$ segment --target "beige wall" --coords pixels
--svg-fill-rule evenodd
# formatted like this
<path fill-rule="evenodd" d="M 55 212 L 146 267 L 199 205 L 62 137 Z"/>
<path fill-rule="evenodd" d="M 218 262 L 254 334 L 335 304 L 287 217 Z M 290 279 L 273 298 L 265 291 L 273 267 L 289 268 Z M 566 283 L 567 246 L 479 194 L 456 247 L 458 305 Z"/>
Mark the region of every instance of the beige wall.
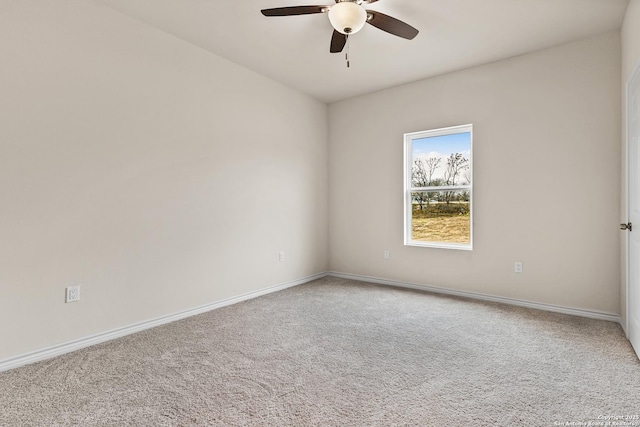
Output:
<path fill-rule="evenodd" d="M 627 79 L 640 60 L 640 0 L 630 0 L 621 31 L 622 53 L 622 66 L 623 86 Z"/>
<path fill-rule="evenodd" d="M 617 229 L 620 199 L 619 165 L 620 157 L 620 33 L 612 32 L 592 38 L 332 104 L 329 109 L 330 268 L 334 271 L 612 313 L 620 313 L 619 233 Z M 403 246 L 403 133 L 463 124 L 474 123 L 474 248 L 473 252 Z M 513 274 L 513 261 L 524 262 L 524 274 Z M 391 250 L 391 260 L 383 260 L 384 249 Z"/>
<path fill-rule="evenodd" d="M 626 179 L 626 170 L 627 166 L 626 151 L 626 112 L 625 108 L 626 84 L 636 66 L 640 63 L 640 0 L 631 0 L 629 4 L 621 31 L 622 56 L 621 60 L 622 64 L 622 137 L 621 176 L 621 207 L 620 222 L 627 222 L 627 207 L 626 200 L 627 196 Z M 622 233 L 620 245 L 622 255 L 620 260 L 621 278 L 620 286 L 621 292 L 621 303 L 622 323 L 626 326 L 626 281 L 627 277 L 626 254 L 626 237 Z"/>
<path fill-rule="evenodd" d="M 6 358 L 312 275 L 327 270 L 327 109 L 326 105 L 104 7 L 81 0 L 7 0 L 0 2 L 0 360 Z M 75 284 L 82 285 L 82 301 L 64 305 L 64 287 Z M 278 263 L 278 250 L 286 250 L 286 262 Z"/>

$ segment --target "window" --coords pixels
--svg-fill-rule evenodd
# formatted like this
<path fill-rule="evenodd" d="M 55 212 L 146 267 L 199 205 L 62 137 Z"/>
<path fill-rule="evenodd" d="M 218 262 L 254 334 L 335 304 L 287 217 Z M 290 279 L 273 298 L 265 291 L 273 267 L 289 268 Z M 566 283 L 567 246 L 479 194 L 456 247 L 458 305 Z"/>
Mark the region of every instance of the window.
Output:
<path fill-rule="evenodd" d="M 472 124 L 405 134 L 404 139 L 405 165 L 404 169 L 405 235 L 405 245 L 472 250 Z"/>

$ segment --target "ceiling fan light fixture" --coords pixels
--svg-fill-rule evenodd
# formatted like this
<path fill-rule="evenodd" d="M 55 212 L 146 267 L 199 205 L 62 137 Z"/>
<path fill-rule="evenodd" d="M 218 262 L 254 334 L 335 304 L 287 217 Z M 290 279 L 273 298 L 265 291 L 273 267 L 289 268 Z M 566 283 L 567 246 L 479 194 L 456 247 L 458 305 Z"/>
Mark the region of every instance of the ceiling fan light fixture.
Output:
<path fill-rule="evenodd" d="M 335 30 L 343 34 L 353 34 L 361 30 L 367 20 L 367 13 L 365 9 L 357 3 L 350 1 L 342 1 L 332 6 L 329 10 L 328 15 L 330 21 Z"/>

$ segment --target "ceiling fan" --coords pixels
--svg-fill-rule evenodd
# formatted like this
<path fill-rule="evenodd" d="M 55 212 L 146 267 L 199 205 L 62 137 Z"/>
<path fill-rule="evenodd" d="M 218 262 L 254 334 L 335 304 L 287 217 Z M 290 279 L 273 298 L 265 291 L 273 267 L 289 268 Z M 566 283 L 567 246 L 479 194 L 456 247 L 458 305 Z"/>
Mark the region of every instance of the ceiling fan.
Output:
<path fill-rule="evenodd" d="M 363 4 L 375 3 L 379 0 L 335 0 L 336 4 L 329 6 L 318 5 L 314 6 L 296 6 L 272 8 L 261 10 L 262 14 L 267 17 L 278 16 L 287 16 L 326 13 L 334 29 L 330 45 L 330 53 L 336 53 L 342 52 L 349 36 L 361 30 L 366 23 L 391 34 L 411 40 L 420 32 L 415 28 L 404 22 L 380 12 L 365 9 Z"/>

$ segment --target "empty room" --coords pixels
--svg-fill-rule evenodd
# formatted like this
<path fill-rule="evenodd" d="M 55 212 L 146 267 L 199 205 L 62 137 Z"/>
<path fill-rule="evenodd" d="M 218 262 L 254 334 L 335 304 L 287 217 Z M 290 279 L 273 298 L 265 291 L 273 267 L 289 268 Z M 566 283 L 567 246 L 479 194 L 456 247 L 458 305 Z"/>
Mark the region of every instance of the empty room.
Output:
<path fill-rule="evenodd" d="M 640 426 L 640 0 L 327 0 L 0 0 L 0 426 Z"/>

